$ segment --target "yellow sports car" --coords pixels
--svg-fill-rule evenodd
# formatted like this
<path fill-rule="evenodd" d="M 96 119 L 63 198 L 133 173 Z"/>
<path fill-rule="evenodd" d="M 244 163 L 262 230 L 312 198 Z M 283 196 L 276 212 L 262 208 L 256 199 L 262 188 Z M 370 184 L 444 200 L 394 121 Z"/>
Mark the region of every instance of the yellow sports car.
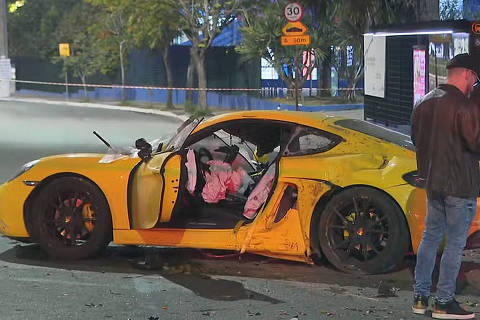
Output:
<path fill-rule="evenodd" d="M 0 187 L 0 231 L 9 237 L 24 238 L 37 242 L 49 255 L 62 259 L 79 259 L 97 255 L 112 241 L 117 244 L 152 245 L 233 250 L 310 263 L 323 257 L 339 269 L 348 272 L 377 273 L 391 271 L 409 250 L 416 252 L 423 232 L 425 213 L 425 192 L 415 186 L 416 159 L 409 137 L 360 120 L 346 119 L 309 113 L 270 111 L 250 111 L 226 114 L 208 119 L 188 119 L 167 142 L 154 146 L 142 139 L 137 140 L 135 150 L 130 152 L 99 154 L 71 154 L 48 157 L 28 163 L 11 179 Z M 478 231 L 480 223 L 477 215 L 470 233 Z"/>

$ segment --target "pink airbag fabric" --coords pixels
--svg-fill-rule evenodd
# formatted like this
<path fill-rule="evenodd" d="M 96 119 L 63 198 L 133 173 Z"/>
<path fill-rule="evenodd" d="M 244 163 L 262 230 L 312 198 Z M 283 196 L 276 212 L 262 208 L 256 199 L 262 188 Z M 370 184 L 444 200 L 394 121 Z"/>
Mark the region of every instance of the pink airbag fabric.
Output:
<path fill-rule="evenodd" d="M 275 165 L 272 165 L 262 177 L 250 194 L 245 205 L 243 214 L 247 219 L 251 219 L 255 218 L 259 208 L 264 204 L 269 194 L 272 187 L 275 176 Z"/>
<path fill-rule="evenodd" d="M 194 151 L 191 149 L 189 149 L 187 155 L 187 161 L 185 164 L 187 168 L 188 181 L 186 187 L 189 192 L 193 195 L 195 189 L 197 178 L 197 171 Z"/>
<path fill-rule="evenodd" d="M 205 178 L 206 182 L 202 192 L 202 196 L 205 202 L 210 203 L 217 203 L 221 200 L 225 199 L 227 193 L 235 193 L 239 190 L 243 183 L 246 173 L 244 169 L 240 168 L 233 170 L 230 164 L 219 160 L 211 160 L 206 163 L 209 165 L 210 172 L 205 172 Z"/>

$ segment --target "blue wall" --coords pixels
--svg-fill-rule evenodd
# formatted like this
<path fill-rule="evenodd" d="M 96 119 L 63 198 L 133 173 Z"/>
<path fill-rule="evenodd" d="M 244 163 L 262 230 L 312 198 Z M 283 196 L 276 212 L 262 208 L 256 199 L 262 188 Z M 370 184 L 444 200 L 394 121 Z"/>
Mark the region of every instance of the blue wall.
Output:
<path fill-rule="evenodd" d="M 244 93 L 238 94 L 228 94 L 213 92 L 207 92 L 207 103 L 209 107 L 236 110 L 275 110 L 279 107 L 283 110 L 295 110 L 295 105 L 289 104 L 278 104 L 278 102 L 270 101 L 258 98 L 252 97 Z M 128 89 L 125 89 L 127 101 L 137 101 L 159 103 L 166 103 L 167 99 L 167 90 Z M 106 101 L 111 100 L 117 101 L 121 100 L 121 88 L 98 88 L 88 92 L 89 99 Z M 302 106 L 300 111 L 336 111 L 354 109 L 362 109 L 364 104 L 343 104 L 341 105 Z M 18 94 L 27 95 L 31 95 L 47 97 L 66 98 L 65 93 L 56 93 L 25 89 L 17 90 Z M 175 90 L 173 93 L 173 102 L 176 106 L 185 104 L 185 90 Z M 69 97 L 73 99 L 84 99 L 83 90 L 70 93 Z M 198 93 L 194 91 L 193 100 L 194 105 L 198 102 Z"/>
<path fill-rule="evenodd" d="M 480 16 L 480 0 L 464 0 L 463 3 L 463 18 L 469 20 L 474 20 Z"/>

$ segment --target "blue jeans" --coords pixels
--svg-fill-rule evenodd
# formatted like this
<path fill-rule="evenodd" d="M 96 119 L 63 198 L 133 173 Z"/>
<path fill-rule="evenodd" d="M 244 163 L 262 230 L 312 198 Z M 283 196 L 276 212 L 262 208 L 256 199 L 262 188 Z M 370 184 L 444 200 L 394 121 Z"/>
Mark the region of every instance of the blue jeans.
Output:
<path fill-rule="evenodd" d="M 414 294 L 429 297 L 432 279 L 432 273 L 435 265 L 438 248 L 442 241 L 445 234 L 446 237 L 446 244 L 441 257 L 439 280 L 437 286 L 437 300 L 442 303 L 451 301 L 455 297 L 456 283 L 461 264 L 463 250 L 465 246 L 469 229 L 476 212 L 476 198 L 460 198 L 429 193 L 427 195 L 427 207 L 426 226 L 417 254 L 417 261 L 415 271 L 415 279 Z"/>

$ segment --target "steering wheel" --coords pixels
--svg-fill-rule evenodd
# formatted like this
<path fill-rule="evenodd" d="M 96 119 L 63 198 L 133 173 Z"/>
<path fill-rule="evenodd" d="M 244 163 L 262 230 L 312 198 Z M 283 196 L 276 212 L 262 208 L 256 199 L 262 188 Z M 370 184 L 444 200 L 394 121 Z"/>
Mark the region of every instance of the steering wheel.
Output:
<path fill-rule="evenodd" d="M 207 149 L 203 147 L 197 150 L 197 156 L 200 162 L 205 165 L 208 161 L 213 160 L 213 157 L 210 151 Z"/>

